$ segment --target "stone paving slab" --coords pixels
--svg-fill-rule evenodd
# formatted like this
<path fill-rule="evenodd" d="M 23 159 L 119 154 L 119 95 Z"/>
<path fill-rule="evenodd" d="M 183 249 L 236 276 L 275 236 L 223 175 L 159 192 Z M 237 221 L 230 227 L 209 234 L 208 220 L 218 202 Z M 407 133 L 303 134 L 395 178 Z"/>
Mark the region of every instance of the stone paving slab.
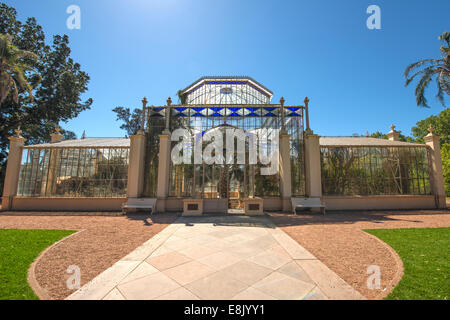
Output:
<path fill-rule="evenodd" d="M 155 299 L 172 300 L 221 299 L 257 300 L 280 299 L 296 300 L 307 299 L 363 299 L 365 298 L 310 253 L 277 227 L 266 217 L 220 216 L 218 217 L 184 217 L 180 218 L 67 298 L 84 300 L 99 299 L 111 300 L 134 299 L 140 300 Z"/>

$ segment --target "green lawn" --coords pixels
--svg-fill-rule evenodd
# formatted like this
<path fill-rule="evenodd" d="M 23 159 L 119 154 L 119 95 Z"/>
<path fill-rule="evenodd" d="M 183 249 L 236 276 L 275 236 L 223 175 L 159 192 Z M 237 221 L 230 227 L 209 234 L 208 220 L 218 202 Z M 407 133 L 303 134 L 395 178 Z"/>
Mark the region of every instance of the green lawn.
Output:
<path fill-rule="evenodd" d="M 391 246 L 398 254 L 402 260 L 404 265 L 404 275 L 400 282 L 386 299 L 393 300 L 449 300 L 450 296 L 450 228 L 412 228 L 410 229 L 365 230 L 365 231 L 376 236 Z"/>
<path fill-rule="evenodd" d="M 28 284 L 27 279 L 28 270 L 33 261 L 38 257 L 41 252 L 54 243 L 63 238 L 75 232 L 76 231 L 58 230 L 8 230 L 0 229 L 0 300 L 36 300 L 38 298 Z"/>

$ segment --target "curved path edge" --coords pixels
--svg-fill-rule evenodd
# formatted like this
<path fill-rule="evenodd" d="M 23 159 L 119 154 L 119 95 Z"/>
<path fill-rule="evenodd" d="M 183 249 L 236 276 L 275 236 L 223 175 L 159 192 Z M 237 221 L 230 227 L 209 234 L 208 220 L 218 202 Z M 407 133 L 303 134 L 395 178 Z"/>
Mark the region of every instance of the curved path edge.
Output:
<path fill-rule="evenodd" d="M 40 260 L 51 250 L 65 241 L 74 236 L 84 231 L 85 230 L 78 230 L 72 234 L 63 238 L 56 242 L 51 245 L 42 251 L 30 266 L 28 270 L 27 281 L 30 286 L 34 292 L 40 300 L 53 300 L 46 290 L 40 286 L 35 273 L 36 267 Z"/>
<path fill-rule="evenodd" d="M 384 291 L 377 295 L 375 299 L 383 299 L 389 295 L 395 288 L 401 280 L 404 274 L 404 267 L 403 262 L 397 252 L 388 244 L 374 235 L 369 233 L 364 230 L 371 230 L 370 228 L 363 230 L 368 236 L 377 241 L 381 244 L 389 251 L 393 258 L 397 266 L 394 277 Z M 378 229 L 373 229 L 374 231 Z"/>

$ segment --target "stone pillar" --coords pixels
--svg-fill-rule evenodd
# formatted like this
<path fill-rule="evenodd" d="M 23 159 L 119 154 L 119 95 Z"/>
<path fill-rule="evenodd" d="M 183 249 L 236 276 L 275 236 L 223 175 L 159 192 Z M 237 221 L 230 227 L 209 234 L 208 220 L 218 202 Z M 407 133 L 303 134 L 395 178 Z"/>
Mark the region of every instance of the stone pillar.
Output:
<path fill-rule="evenodd" d="M 61 160 L 61 149 L 57 149 L 52 148 L 50 151 L 49 165 L 47 181 L 47 184 L 42 184 L 41 194 L 46 195 L 55 196 L 57 189 L 57 185 L 58 171 L 60 168 L 59 164 Z M 60 132 L 60 127 L 57 127 L 54 133 L 50 134 L 51 138 L 51 144 L 57 143 L 62 141 L 63 136 Z"/>
<path fill-rule="evenodd" d="M 442 162 L 441 158 L 440 145 L 440 140 L 438 135 L 434 134 L 432 126 L 429 129 L 429 133 L 424 139 L 426 143 L 430 148 L 429 150 L 430 154 L 431 166 L 431 191 L 435 198 L 437 208 L 446 208 L 446 196 L 443 175 Z"/>
<path fill-rule="evenodd" d="M 305 169 L 306 191 L 306 197 L 321 197 L 322 195 L 321 175 L 320 154 L 320 150 L 319 135 L 314 134 L 312 130 L 307 131 L 309 132 L 305 132 Z"/>
<path fill-rule="evenodd" d="M 159 134 L 160 142 L 159 160 L 158 169 L 158 175 L 157 196 L 158 200 L 157 211 L 160 212 L 165 212 L 165 200 L 168 196 L 169 186 L 169 180 L 170 158 L 170 154 L 171 136 L 169 131 L 165 130 L 160 136 Z"/>
<path fill-rule="evenodd" d="M 283 206 L 283 212 L 291 211 L 291 202 L 290 202 L 292 194 L 291 187 L 292 189 L 291 180 L 291 173 L 290 150 L 290 136 L 287 132 L 282 130 L 280 133 L 279 160 L 280 182 L 280 190 Z"/>
<path fill-rule="evenodd" d="M 9 137 L 10 142 L 9 149 L 7 164 L 2 197 L 2 210 L 12 210 L 12 202 L 15 195 L 16 197 L 22 158 L 22 153 L 24 144 L 26 139 L 21 136 L 21 129 L 15 130 L 16 135 Z"/>
<path fill-rule="evenodd" d="M 51 138 L 51 143 L 57 143 L 62 141 L 63 137 L 63 136 L 60 132 L 61 128 L 59 126 L 55 129 L 55 133 L 50 134 Z"/>
<path fill-rule="evenodd" d="M 396 131 L 395 129 L 395 125 L 390 126 L 391 130 L 387 135 L 388 136 L 388 140 L 393 141 L 400 141 L 400 131 Z"/>
<path fill-rule="evenodd" d="M 144 171 L 145 149 L 145 137 L 142 131 L 130 137 L 130 151 L 129 160 L 128 177 L 128 181 L 127 194 L 128 198 L 137 198 L 141 196 L 143 191 L 144 183 Z"/>
<path fill-rule="evenodd" d="M 60 168 L 59 163 L 60 165 L 61 159 L 61 153 L 62 149 L 56 148 L 52 148 L 50 151 L 49 165 L 47 181 L 47 185 L 43 184 L 41 191 L 42 194 L 45 195 L 53 196 L 56 194 L 57 188 L 57 184 L 58 172 Z"/>

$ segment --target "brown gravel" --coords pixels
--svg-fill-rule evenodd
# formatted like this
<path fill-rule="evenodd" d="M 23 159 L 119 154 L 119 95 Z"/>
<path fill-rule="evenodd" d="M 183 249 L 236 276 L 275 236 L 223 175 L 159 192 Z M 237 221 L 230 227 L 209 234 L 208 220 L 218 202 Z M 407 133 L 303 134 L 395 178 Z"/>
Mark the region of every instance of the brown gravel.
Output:
<path fill-rule="evenodd" d="M 54 229 L 77 230 L 82 232 L 77 233 L 45 253 L 36 265 L 35 272 L 37 282 L 52 299 L 63 299 L 74 292 L 66 288 L 66 281 L 69 275 L 66 271 L 69 265 L 76 265 L 80 267 L 81 273 L 81 285 L 85 284 L 120 259 L 159 232 L 176 219 L 176 214 L 155 215 L 151 217 L 145 214 L 138 214 L 118 217 L 100 216 L 53 216 L 43 216 L 40 212 L 38 216 L 34 216 L 30 213 L 23 213 L 29 216 L 7 215 L 9 213 L 0 213 L 0 229 Z"/>
<path fill-rule="evenodd" d="M 331 212 L 324 216 L 318 214 L 308 213 L 296 216 L 277 213 L 271 213 L 272 221 L 324 263 L 357 290 L 369 299 L 380 299 L 386 296 L 398 282 L 403 271 L 401 262 L 397 261 L 398 257 L 392 249 L 376 238 L 364 232 L 363 229 L 417 228 L 434 227 L 450 227 L 450 212 L 446 210 L 426 210 L 422 211 L 383 211 L 349 212 Z M 379 265 L 381 272 L 381 290 L 368 290 L 366 283 L 368 276 L 366 270 L 369 265 Z"/>
<path fill-rule="evenodd" d="M 450 212 L 446 210 L 440 211 L 425 210 L 425 211 L 331 212 L 324 216 L 317 214 L 306 214 L 297 216 L 275 213 L 271 214 L 273 222 L 281 228 L 361 293 L 370 299 L 380 299 L 387 295 L 396 284 L 395 279 L 402 272 L 401 267 L 396 261 L 396 256 L 388 246 L 363 231 L 365 229 L 412 228 L 435 227 L 450 227 Z M 30 213 L 22 213 L 26 216 L 11 215 L 0 213 L 0 229 L 64 229 L 81 231 L 45 253 L 36 265 L 36 280 L 52 299 L 63 299 L 73 292 L 66 288 L 66 270 L 69 265 L 80 266 L 82 286 L 164 228 L 176 219 L 176 214 L 156 215 L 152 217 L 145 215 L 132 215 L 125 217 L 93 216 L 57 216 L 53 213 L 41 213 L 37 216 Z M 366 271 L 369 265 L 380 265 L 382 276 L 382 290 L 368 290 L 366 284 L 367 276 Z"/>

